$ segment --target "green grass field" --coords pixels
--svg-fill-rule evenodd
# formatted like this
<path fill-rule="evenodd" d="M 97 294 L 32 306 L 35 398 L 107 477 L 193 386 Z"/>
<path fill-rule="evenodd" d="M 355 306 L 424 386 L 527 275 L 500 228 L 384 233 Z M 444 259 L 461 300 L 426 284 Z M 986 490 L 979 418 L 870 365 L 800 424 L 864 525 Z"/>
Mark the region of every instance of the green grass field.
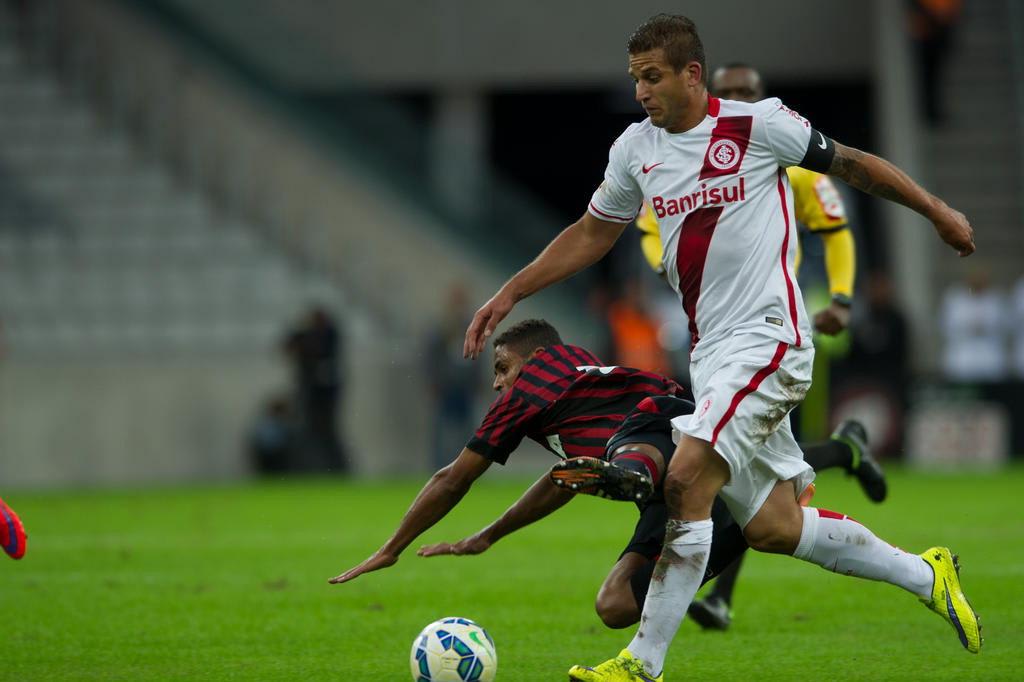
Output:
<path fill-rule="evenodd" d="M 23 562 L 0 560 L 0 680 L 201 680 L 406 681 L 410 643 L 423 625 L 442 616 L 459 615 L 480 621 L 497 641 L 500 681 L 563 680 L 571 663 L 597 663 L 619 652 L 633 632 L 605 630 L 591 609 L 595 591 L 630 534 L 636 511 L 628 506 L 585 497 L 477 557 L 418 558 L 410 550 L 396 566 L 337 587 L 325 581 L 367 557 L 391 532 L 422 482 L 360 483 L 303 481 L 218 487 L 51 493 L 8 493 L 4 498 L 21 514 L 30 533 L 29 551 Z M 668 658 L 666 680 L 1024 680 L 1024 516 L 1021 512 L 1024 468 L 995 474 L 956 477 L 892 472 L 890 502 L 874 507 L 839 473 L 820 477 L 816 505 L 852 514 L 892 543 L 916 551 L 944 542 L 962 555 L 964 588 L 984 620 L 986 643 L 980 656 L 966 654 L 949 626 L 898 588 L 837 576 L 787 557 L 749 556 L 737 591 L 734 627 L 727 633 L 704 633 L 685 620 Z M 481 482 L 452 514 L 422 538 L 424 542 L 458 539 L 482 527 L 510 504 L 530 481 Z"/>

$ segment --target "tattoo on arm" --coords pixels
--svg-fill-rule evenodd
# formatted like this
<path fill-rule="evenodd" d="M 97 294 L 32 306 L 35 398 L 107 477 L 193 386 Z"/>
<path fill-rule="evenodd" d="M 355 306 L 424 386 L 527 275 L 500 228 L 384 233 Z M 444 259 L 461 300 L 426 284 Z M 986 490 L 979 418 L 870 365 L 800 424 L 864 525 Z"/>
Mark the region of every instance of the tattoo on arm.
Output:
<path fill-rule="evenodd" d="M 963 214 L 953 210 L 940 199 L 927 191 L 896 166 L 882 158 L 851 148 L 836 143 L 835 153 L 827 173 L 842 179 L 852 186 L 874 195 L 903 205 L 915 211 L 931 221 L 941 238 L 962 256 L 967 256 L 975 251 L 972 228 Z"/>
<path fill-rule="evenodd" d="M 896 167 L 883 159 L 837 143 L 835 155 L 827 174 L 840 178 L 852 186 L 865 192 L 903 205 L 916 210 L 921 210 L 920 195 L 915 199 L 907 191 L 925 192 L 908 176 Z"/>

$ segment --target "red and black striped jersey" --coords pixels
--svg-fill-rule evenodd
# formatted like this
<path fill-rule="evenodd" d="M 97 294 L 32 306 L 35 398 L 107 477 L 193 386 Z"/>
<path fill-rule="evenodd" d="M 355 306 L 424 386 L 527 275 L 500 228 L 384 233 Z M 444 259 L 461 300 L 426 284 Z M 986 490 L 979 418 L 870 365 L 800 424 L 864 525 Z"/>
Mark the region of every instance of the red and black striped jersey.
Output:
<path fill-rule="evenodd" d="M 683 388 L 671 379 L 652 373 L 631 368 L 602 366 L 596 356 L 582 348 L 569 345 L 555 345 L 546 348 L 524 364 L 520 374 L 513 386 L 495 401 L 466 447 L 502 465 L 526 436 L 562 458 L 582 456 L 599 457 L 604 455 L 605 445 L 624 419 L 640 401 L 649 396 L 682 395 Z"/>

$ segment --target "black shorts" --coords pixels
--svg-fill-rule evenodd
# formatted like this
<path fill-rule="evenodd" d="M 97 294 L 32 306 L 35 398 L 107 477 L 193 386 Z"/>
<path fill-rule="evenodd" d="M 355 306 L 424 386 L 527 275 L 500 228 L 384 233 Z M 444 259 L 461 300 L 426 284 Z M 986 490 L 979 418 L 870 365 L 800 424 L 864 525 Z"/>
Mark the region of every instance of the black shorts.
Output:
<path fill-rule="evenodd" d="M 629 443 L 645 443 L 657 448 L 661 454 L 667 467 L 675 450 L 672 434 L 671 418 L 693 413 L 695 406 L 689 400 L 668 396 L 658 396 L 645 399 L 628 415 L 614 435 L 609 440 L 606 447 L 606 457 L 610 458 L 617 448 Z M 639 504 L 640 518 L 635 528 L 633 536 L 619 557 L 633 551 L 651 559 L 661 554 L 668 514 L 661 485 L 652 497 L 643 504 Z M 723 501 L 716 497 L 712 510 L 712 519 L 718 532 L 735 522 Z"/>
<path fill-rule="evenodd" d="M 646 398 L 637 405 L 626 417 L 606 445 L 606 457 L 611 455 L 617 448 L 624 444 L 640 442 L 649 444 L 657 448 L 662 454 L 667 465 L 675 449 L 672 439 L 671 418 L 691 414 L 695 411 L 695 406 L 691 401 L 670 396 L 655 396 Z"/>
<path fill-rule="evenodd" d="M 675 444 L 672 438 L 671 418 L 692 413 L 695 408 L 693 403 L 684 399 L 668 396 L 646 397 L 628 414 L 619 427 L 606 444 L 605 458 L 609 460 L 618 448 L 628 444 L 641 443 L 651 445 L 661 453 L 666 470 L 675 451 Z M 664 500 L 660 485 L 647 503 Z"/>
<path fill-rule="evenodd" d="M 664 499 L 650 501 L 640 508 L 640 518 L 637 523 L 632 537 L 624 550 L 620 553 L 619 558 L 630 552 L 635 552 L 649 559 L 653 559 L 660 555 L 664 541 L 666 525 L 668 520 L 668 511 Z M 736 523 L 725 504 L 720 498 L 716 497 L 712 509 L 712 516 L 715 536 L 725 531 L 728 527 Z"/>

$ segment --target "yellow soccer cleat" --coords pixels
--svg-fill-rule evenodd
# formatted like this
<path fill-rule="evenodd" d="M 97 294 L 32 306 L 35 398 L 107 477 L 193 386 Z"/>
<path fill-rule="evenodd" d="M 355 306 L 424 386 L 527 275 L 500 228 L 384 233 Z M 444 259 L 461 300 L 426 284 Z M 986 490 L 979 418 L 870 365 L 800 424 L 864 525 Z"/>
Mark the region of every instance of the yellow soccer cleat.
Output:
<path fill-rule="evenodd" d="M 593 668 L 578 665 L 571 668 L 569 672 L 569 680 L 577 682 L 664 682 L 664 674 L 654 678 L 644 670 L 642 663 L 631 654 L 627 649 L 623 649 L 618 656 Z"/>
<path fill-rule="evenodd" d="M 940 547 L 933 547 L 920 555 L 933 569 L 935 575 L 931 600 L 920 599 L 926 606 L 940 615 L 955 628 L 963 646 L 972 653 L 978 653 L 983 642 L 980 620 L 963 593 L 960 583 L 958 557 L 952 554 L 948 548 Z"/>

